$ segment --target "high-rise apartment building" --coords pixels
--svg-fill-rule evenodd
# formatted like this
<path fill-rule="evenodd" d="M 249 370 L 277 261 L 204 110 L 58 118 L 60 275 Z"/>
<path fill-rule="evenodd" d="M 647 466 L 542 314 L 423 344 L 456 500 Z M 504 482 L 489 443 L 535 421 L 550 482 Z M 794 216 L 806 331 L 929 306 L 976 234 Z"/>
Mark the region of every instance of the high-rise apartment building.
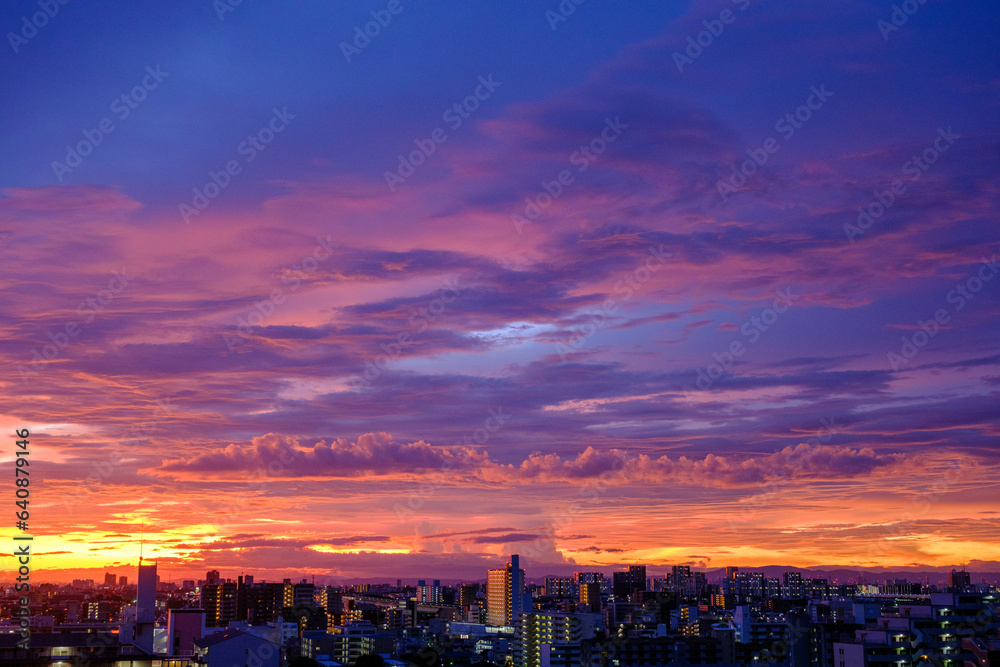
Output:
<path fill-rule="evenodd" d="M 805 597 L 805 584 L 800 572 L 784 572 L 781 587 L 781 597 L 785 599 L 801 599 Z"/>
<path fill-rule="evenodd" d="M 531 611 L 522 614 L 516 626 L 516 634 L 513 660 L 515 667 L 540 667 L 544 665 L 561 664 L 582 665 L 582 642 L 595 637 L 596 630 L 600 628 L 600 614 L 578 614 L 548 611 Z M 561 656 L 561 660 L 553 661 L 553 655 Z"/>
<path fill-rule="evenodd" d="M 575 578 L 569 577 L 547 577 L 545 580 L 545 595 L 553 597 L 576 597 L 576 582 Z"/>
<path fill-rule="evenodd" d="M 588 605 L 591 611 L 600 611 L 601 607 L 601 583 L 588 583 L 582 585 L 579 590 L 579 604 Z"/>
<path fill-rule="evenodd" d="M 628 571 L 634 586 L 642 591 L 646 591 L 647 587 L 646 566 L 642 565 L 632 565 L 634 566 L 629 566 Z"/>
<path fill-rule="evenodd" d="M 513 554 L 510 561 L 504 569 L 496 569 L 488 571 L 487 584 L 487 624 L 497 626 L 513 626 L 522 612 L 530 608 L 530 601 L 526 603 L 527 594 L 525 590 L 524 579 L 524 572 L 519 565 L 519 554 Z"/>
<path fill-rule="evenodd" d="M 476 600 L 477 588 L 476 584 L 461 584 L 459 588 L 459 605 L 464 608 L 467 608 L 474 604 Z"/>
<path fill-rule="evenodd" d="M 613 593 L 616 599 L 623 600 L 627 600 L 639 596 L 643 592 L 647 590 L 646 571 L 645 566 L 630 566 L 627 571 L 613 573 Z"/>
<path fill-rule="evenodd" d="M 205 619 L 206 627 L 226 627 L 230 621 L 238 620 L 238 611 L 239 591 L 237 582 L 230 582 L 207 584 L 201 588 L 201 605 L 205 612 Z"/>
<path fill-rule="evenodd" d="M 432 580 L 430 584 L 425 580 L 419 580 L 417 588 L 417 602 L 425 604 L 442 604 L 442 599 L 440 580 Z"/>
<path fill-rule="evenodd" d="M 953 569 L 950 572 L 948 578 L 948 586 L 956 592 L 964 592 L 965 588 L 971 586 L 971 577 L 970 573 L 964 570 L 957 571 Z"/>

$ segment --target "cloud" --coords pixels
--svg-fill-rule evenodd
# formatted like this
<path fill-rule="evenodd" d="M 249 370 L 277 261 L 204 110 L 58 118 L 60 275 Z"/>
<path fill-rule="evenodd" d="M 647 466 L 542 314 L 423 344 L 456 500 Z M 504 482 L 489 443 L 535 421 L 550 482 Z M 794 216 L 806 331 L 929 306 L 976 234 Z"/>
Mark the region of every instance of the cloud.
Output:
<path fill-rule="evenodd" d="M 0 216 L 7 217 L 17 214 L 53 215 L 74 217 L 128 213 L 141 207 L 140 203 L 121 193 L 117 188 L 111 187 L 77 186 L 50 186 L 37 188 L 4 188 L 0 200 Z"/>
<path fill-rule="evenodd" d="M 301 447 L 297 439 L 271 433 L 254 438 L 249 446 L 230 445 L 219 451 L 203 453 L 192 457 L 165 461 L 160 468 L 166 471 L 184 471 L 222 474 L 237 471 L 259 471 L 262 476 L 307 476 L 352 477 L 361 475 L 463 469 L 483 458 L 472 448 L 450 448 L 434 447 L 424 442 L 403 443 L 395 442 L 390 434 L 380 432 L 364 434 L 354 441 L 339 438 L 329 443 L 321 440 L 311 447 Z"/>
<path fill-rule="evenodd" d="M 354 546 L 371 543 L 389 542 L 393 538 L 383 535 L 355 535 L 343 537 L 325 537 L 317 539 L 259 538 L 248 539 L 237 536 L 227 539 L 206 543 L 177 543 L 171 548 L 198 551 L 217 551 L 221 550 L 274 548 L 283 549 L 303 549 L 307 547 L 328 546 L 338 547 L 345 546 Z"/>
<path fill-rule="evenodd" d="M 519 465 L 487 465 L 482 472 L 483 477 L 491 481 L 514 483 L 527 481 L 564 482 L 598 481 L 606 485 L 674 483 L 695 486 L 723 488 L 743 488 L 777 480 L 806 479 L 846 479 L 863 476 L 903 465 L 907 458 L 902 453 L 878 454 L 870 448 L 856 449 L 827 446 L 813 446 L 803 443 L 766 455 L 741 458 L 708 454 L 702 459 L 663 456 L 656 458 L 644 454 L 630 458 L 621 450 L 602 452 L 590 447 L 573 458 L 565 459 L 555 454 L 533 454 Z"/>
<path fill-rule="evenodd" d="M 324 439 L 310 447 L 301 446 L 297 439 L 271 433 L 254 438 L 249 446 L 230 445 L 217 451 L 164 462 L 160 469 L 170 472 L 186 472 L 226 475 L 238 471 L 255 471 L 254 481 L 266 482 L 267 478 L 393 476 L 446 471 L 452 482 L 486 482 L 491 484 L 560 483 L 613 486 L 632 484 L 675 484 L 721 488 L 742 488 L 780 480 L 803 479 L 847 479 L 865 476 L 900 467 L 908 460 L 902 453 L 877 453 L 872 449 L 800 444 L 768 454 L 743 457 L 708 454 L 701 458 L 641 455 L 631 456 L 619 449 L 601 451 L 591 446 L 571 458 L 554 453 L 533 453 L 519 463 L 502 464 L 491 461 L 488 452 L 468 447 L 435 447 L 421 441 L 406 444 L 397 442 L 387 433 L 368 433 L 354 441 L 338 438 L 328 444 Z M 536 537 L 517 532 L 505 535 L 476 537 L 474 543 L 499 543 Z M 478 531 L 434 534 L 427 537 L 469 536 Z M 494 533 L 501 529 L 483 529 L 481 533 Z"/>
<path fill-rule="evenodd" d="M 617 548 L 604 548 L 591 545 L 586 547 L 569 549 L 572 553 L 581 552 L 606 553 L 622 553 L 627 551 L 627 549 Z"/>
<path fill-rule="evenodd" d="M 437 533 L 425 535 L 422 537 L 429 538 L 438 538 L 464 536 L 486 534 L 502 532 L 511 532 L 516 530 L 515 528 L 505 527 L 498 528 L 489 528 L 467 531 L 451 532 Z"/>
<path fill-rule="evenodd" d="M 495 536 L 482 536 L 474 538 L 472 542 L 478 544 L 503 544 L 517 542 L 533 542 L 543 538 L 538 534 L 520 533 L 509 533 Z"/>

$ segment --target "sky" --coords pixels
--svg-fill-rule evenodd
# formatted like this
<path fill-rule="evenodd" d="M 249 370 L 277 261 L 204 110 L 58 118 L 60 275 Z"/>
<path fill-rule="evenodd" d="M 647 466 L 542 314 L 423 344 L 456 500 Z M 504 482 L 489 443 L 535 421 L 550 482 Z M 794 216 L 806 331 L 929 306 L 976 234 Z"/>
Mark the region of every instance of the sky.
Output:
<path fill-rule="evenodd" d="M 650 574 L 679 563 L 701 568 L 763 565 L 1000 569 L 1000 325 L 1000 56 L 1000 6 L 988 0 L 806 3 L 784 0 L 428 2 L 424 0 L 81 2 L 16 0 L 2 7 L 0 190 L 0 310 L 5 468 L 28 458 L 34 576 L 51 581 L 129 571 L 142 551 L 169 578 L 198 578 L 210 569 L 277 580 L 292 573 L 337 579 L 423 577 L 478 579 L 519 552 L 529 576 L 647 564 Z M 17 456 L 14 431 L 30 429 L 28 454 Z"/>

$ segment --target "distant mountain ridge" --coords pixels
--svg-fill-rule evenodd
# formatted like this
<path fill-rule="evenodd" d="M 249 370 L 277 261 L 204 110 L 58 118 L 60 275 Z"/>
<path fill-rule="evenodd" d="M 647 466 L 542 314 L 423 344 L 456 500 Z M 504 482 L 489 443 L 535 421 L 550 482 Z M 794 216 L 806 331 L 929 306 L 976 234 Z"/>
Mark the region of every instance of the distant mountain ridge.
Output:
<path fill-rule="evenodd" d="M 972 583 L 976 584 L 985 580 L 991 582 L 1000 582 L 1000 561 L 980 561 L 976 560 L 964 565 L 941 566 L 883 567 L 854 568 L 842 566 L 826 566 L 804 567 L 776 565 L 756 566 L 739 566 L 741 572 L 763 572 L 765 576 L 780 579 L 784 572 L 797 571 L 809 578 L 827 579 L 831 583 L 859 583 L 862 579 L 866 583 L 877 583 L 892 579 L 905 579 L 910 583 L 947 584 L 948 574 L 952 569 L 959 570 L 965 569 L 971 573 Z M 699 568 L 691 566 L 693 571 L 705 572 L 707 579 L 711 582 L 718 582 L 725 578 L 726 568 Z M 647 576 L 659 578 L 670 571 L 670 566 L 647 566 Z M 530 582 L 543 583 L 545 577 L 529 577 Z M 625 564 L 613 569 L 620 570 L 625 569 Z M 577 567 L 581 571 L 587 571 L 587 567 Z M 551 574 L 546 576 L 568 576 Z"/>
<path fill-rule="evenodd" d="M 993 581 L 1000 580 L 1000 563 L 994 561 L 983 562 L 984 568 L 974 568 L 970 566 L 933 567 L 917 566 L 910 568 L 847 568 L 842 566 L 800 567 L 773 565 L 758 567 L 740 567 L 741 571 L 754 572 L 764 572 L 765 576 L 779 578 L 787 571 L 796 571 L 808 574 L 809 578 L 824 578 L 836 583 L 858 583 L 863 576 L 865 583 L 875 583 L 889 579 L 905 579 L 910 582 L 935 584 L 947 582 L 948 574 L 952 569 L 958 570 L 965 569 L 972 574 L 973 583 L 978 583 L 984 580 Z M 725 568 L 705 570 L 708 580 L 722 580 L 725 576 Z"/>

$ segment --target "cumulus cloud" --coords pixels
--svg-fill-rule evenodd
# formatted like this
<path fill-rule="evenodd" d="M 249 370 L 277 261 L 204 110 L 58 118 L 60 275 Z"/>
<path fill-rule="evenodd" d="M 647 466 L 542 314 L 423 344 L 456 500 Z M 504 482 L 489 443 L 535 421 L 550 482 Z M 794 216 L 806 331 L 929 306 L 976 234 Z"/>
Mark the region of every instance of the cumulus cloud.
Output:
<path fill-rule="evenodd" d="M 399 443 L 388 433 L 363 434 L 356 441 L 340 438 L 328 442 L 323 439 L 310 447 L 301 445 L 297 439 L 272 433 L 254 438 L 249 446 L 231 444 L 218 451 L 167 461 L 160 467 L 168 472 L 225 473 L 251 470 L 273 478 L 384 476 L 447 472 L 455 479 L 505 484 L 534 483 L 562 483 L 612 486 L 667 483 L 718 488 L 737 488 L 793 478 L 842 479 L 864 476 L 903 465 L 906 457 L 899 453 L 877 453 L 872 449 L 800 444 L 771 453 L 746 457 L 722 456 L 709 453 L 702 458 L 639 455 L 634 457 L 619 449 L 601 451 L 591 446 L 574 456 L 535 452 L 519 463 L 495 463 L 487 452 L 467 447 L 436 447 L 425 442 Z M 481 536 L 474 540 L 479 543 L 503 543 L 533 537 L 517 533 L 497 536 Z"/>
<path fill-rule="evenodd" d="M 493 481 L 513 482 L 524 480 L 575 482 L 588 480 L 609 485 L 670 482 L 677 484 L 723 488 L 739 488 L 781 479 L 802 478 L 849 478 L 871 474 L 877 470 L 902 465 L 905 456 L 897 453 L 879 454 L 869 448 L 856 449 L 828 446 L 812 446 L 804 443 L 769 454 L 739 459 L 732 457 L 708 454 L 702 459 L 662 456 L 655 459 L 645 454 L 630 458 L 622 449 L 600 452 L 590 446 L 574 458 L 565 459 L 555 454 L 533 454 L 519 465 L 489 465 L 482 470 L 483 477 Z"/>
<path fill-rule="evenodd" d="M 301 445 L 297 439 L 272 433 L 253 438 L 249 446 L 231 444 L 221 450 L 163 462 L 161 469 L 168 471 L 184 471 L 218 473 L 243 470 L 263 472 L 273 477 L 282 476 L 298 477 L 305 476 L 350 477 L 371 473 L 375 474 L 463 469 L 484 457 L 472 448 L 453 448 L 434 447 L 422 441 L 403 443 L 395 441 L 389 433 L 365 433 L 355 441 L 339 438 L 329 442 L 322 440 L 310 447 Z"/>

